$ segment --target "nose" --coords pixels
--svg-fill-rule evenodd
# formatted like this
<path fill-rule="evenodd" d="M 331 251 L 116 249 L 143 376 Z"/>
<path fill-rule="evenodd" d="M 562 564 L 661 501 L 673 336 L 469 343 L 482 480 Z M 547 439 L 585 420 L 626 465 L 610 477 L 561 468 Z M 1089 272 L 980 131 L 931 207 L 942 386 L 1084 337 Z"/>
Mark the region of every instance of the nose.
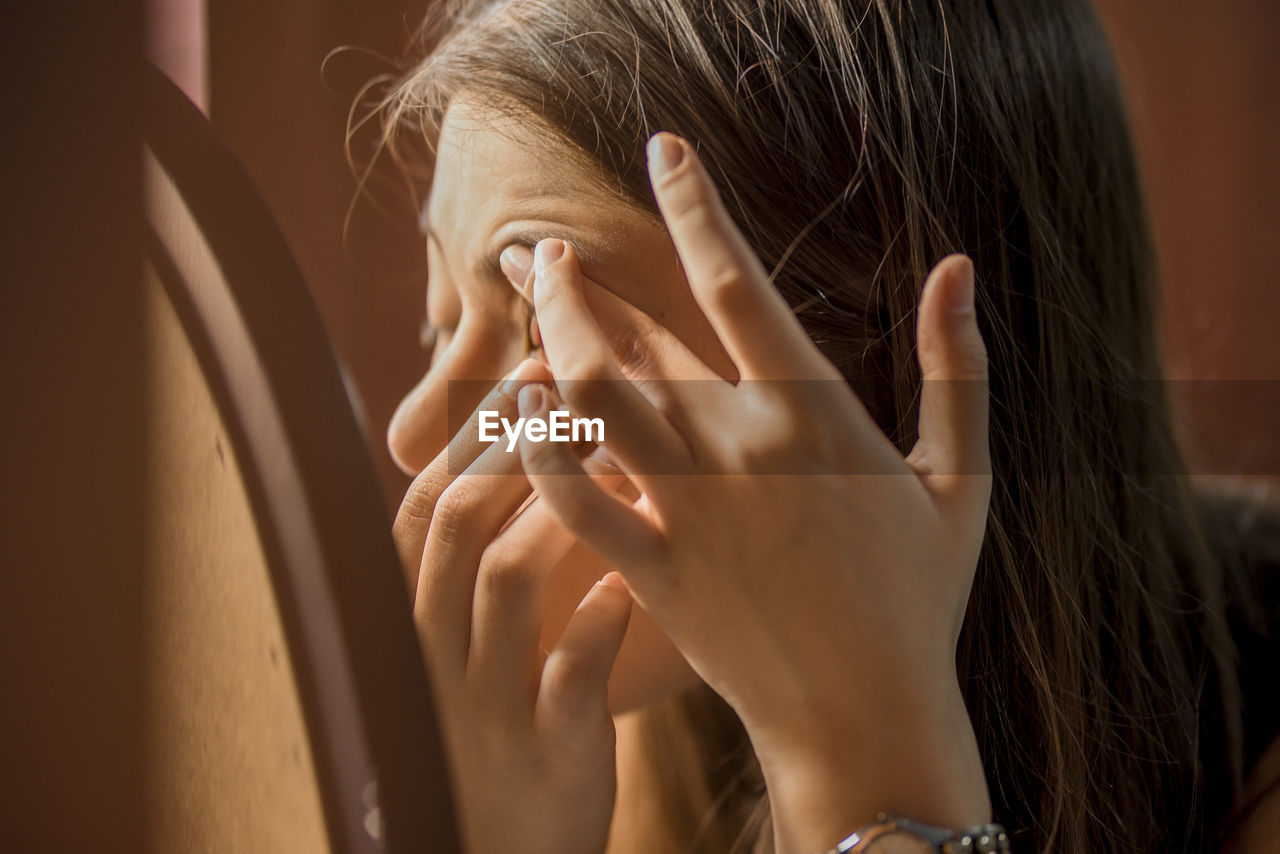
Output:
<path fill-rule="evenodd" d="M 452 434 L 481 401 L 486 393 L 520 362 L 525 354 L 524 341 L 508 327 L 477 323 L 468 324 L 464 319 L 446 351 L 433 361 L 432 366 L 414 388 L 403 398 L 389 424 L 387 436 L 388 449 L 397 466 L 408 475 L 416 476 L 445 448 Z"/>

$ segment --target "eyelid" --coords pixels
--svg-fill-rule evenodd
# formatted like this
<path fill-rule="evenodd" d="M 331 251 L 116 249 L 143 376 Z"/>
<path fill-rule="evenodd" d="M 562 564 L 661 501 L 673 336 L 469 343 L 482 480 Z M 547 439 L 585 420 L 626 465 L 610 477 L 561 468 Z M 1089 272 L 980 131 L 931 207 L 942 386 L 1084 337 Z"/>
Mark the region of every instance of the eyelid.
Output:
<path fill-rule="evenodd" d="M 442 336 L 451 336 L 457 333 L 457 324 L 436 324 L 431 322 L 428 316 L 424 316 L 419 327 L 419 344 L 424 349 L 436 346 Z"/>
<path fill-rule="evenodd" d="M 534 250 L 540 241 L 550 238 L 559 239 L 572 246 L 583 263 L 598 266 L 604 266 L 605 253 L 594 241 L 584 240 L 582 236 L 573 234 L 569 228 L 549 226 L 542 227 L 522 227 L 512 233 L 505 234 L 500 230 L 497 234 L 502 238 L 486 256 L 483 263 L 486 272 L 506 280 L 501 271 L 500 260 L 501 252 L 509 246 L 518 245 Z"/>
<path fill-rule="evenodd" d="M 533 250 L 536 246 L 537 240 L 532 240 L 528 234 L 519 234 L 509 239 L 503 241 L 485 256 L 481 264 L 480 273 L 484 278 L 505 283 L 509 281 L 502 269 L 501 256 L 506 249 L 512 246 L 521 246 Z"/>
<path fill-rule="evenodd" d="M 419 344 L 421 348 L 425 350 L 433 348 L 436 344 L 439 338 L 440 330 L 424 316 L 419 329 Z"/>

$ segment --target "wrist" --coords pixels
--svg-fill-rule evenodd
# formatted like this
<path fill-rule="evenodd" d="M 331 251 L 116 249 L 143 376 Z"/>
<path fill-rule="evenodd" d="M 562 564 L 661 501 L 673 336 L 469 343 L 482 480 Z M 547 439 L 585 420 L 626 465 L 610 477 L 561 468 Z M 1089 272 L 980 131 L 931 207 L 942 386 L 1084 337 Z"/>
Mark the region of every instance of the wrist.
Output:
<path fill-rule="evenodd" d="M 858 708 L 819 711 L 815 709 L 795 720 L 785 733 L 750 732 L 768 788 L 778 854 L 807 854 L 828 849 L 858 827 L 873 822 L 881 810 L 939 826 L 966 827 L 991 821 L 989 795 L 975 736 L 957 685 L 950 679 L 948 684 L 909 699 L 889 700 L 890 691 L 883 692 L 885 702 L 853 704 Z"/>

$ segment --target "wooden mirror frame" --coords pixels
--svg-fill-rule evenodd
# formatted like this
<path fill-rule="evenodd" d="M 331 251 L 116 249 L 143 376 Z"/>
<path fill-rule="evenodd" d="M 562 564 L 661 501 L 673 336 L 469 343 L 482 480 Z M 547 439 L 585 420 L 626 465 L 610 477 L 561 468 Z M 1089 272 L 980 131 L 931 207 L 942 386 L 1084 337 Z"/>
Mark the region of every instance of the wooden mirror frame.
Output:
<path fill-rule="evenodd" d="M 191 341 L 235 447 L 265 553 L 298 688 L 330 842 L 334 852 L 459 852 L 451 792 L 428 678 L 369 450 L 320 316 L 280 230 L 243 168 L 197 108 L 164 76 L 149 66 L 143 76 L 144 193 L 147 225 L 146 246 Z"/>

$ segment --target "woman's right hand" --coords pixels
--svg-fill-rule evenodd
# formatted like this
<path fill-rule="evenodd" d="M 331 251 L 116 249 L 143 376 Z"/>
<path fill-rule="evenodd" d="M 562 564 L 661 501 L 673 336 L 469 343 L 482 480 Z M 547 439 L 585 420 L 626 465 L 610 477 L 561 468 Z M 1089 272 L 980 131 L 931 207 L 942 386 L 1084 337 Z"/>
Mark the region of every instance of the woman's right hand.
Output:
<path fill-rule="evenodd" d="M 550 654 L 538 645 L 548 573 L 576 541 L 536 499 L 525 506 L 531 490 L 517 453 L 507 453 L 505 442 L 481 445 L 473 418 L 411 485 L 398 514 L 393 533 L 414 594 L 414 621 L 431 671 L 466 849 L 474 854 L 516 848 L 527 854 L 600 854 L 605 847 L 615 796 L 615 732 L 607 701 L 607 681 L 631 614 L 631 596 L 616 574 L 607 575 L 586 594 Z M 516 419 L 516 393 L 522 383 L 550 379 L 545 364 L 527 360 L 478 407 Z M 601 485 L 621 483 L 621 477 L 599 473 Z"/>
<path fill-rule="evenodd" d="M 736 368 L 733 383 L 672 343 L 690 381 L 643 389 L 629 381 L 589 305 L 575 252 L 562 241 L 544 240 L 535 252 L 534 303 L 545 349 L 558 389 L 576 413 L 608 424 L 603 445 L 644 495 L 634 505 L 600 493 L 566 446 L 520 440 L 526 470 L 541 495 L 565 526 L 622 572 L 637 601 L 662 625 L 699 674 L 742 718 L 764 772 L 780 851 L 825 849 L 882 809 L 953 828 L 986 823 L 991 811 L 981 758 L 956 674 L 956 649 L 985 532 L 991 488 L 986 353 L 976 318 L 972 264 L 959 256 L 938 263 L 921 294 L 917 330 L 921 390 L 917 444 L 905 457 L 882 431 L 836 369 L 811 341 L 726 211 L 691 145 L 664 134 L 654 139 L 653 188 L 695 297 Z M 520 392 L 521 415 L 545 418 L 551 391 L 535 383 Z"/>

